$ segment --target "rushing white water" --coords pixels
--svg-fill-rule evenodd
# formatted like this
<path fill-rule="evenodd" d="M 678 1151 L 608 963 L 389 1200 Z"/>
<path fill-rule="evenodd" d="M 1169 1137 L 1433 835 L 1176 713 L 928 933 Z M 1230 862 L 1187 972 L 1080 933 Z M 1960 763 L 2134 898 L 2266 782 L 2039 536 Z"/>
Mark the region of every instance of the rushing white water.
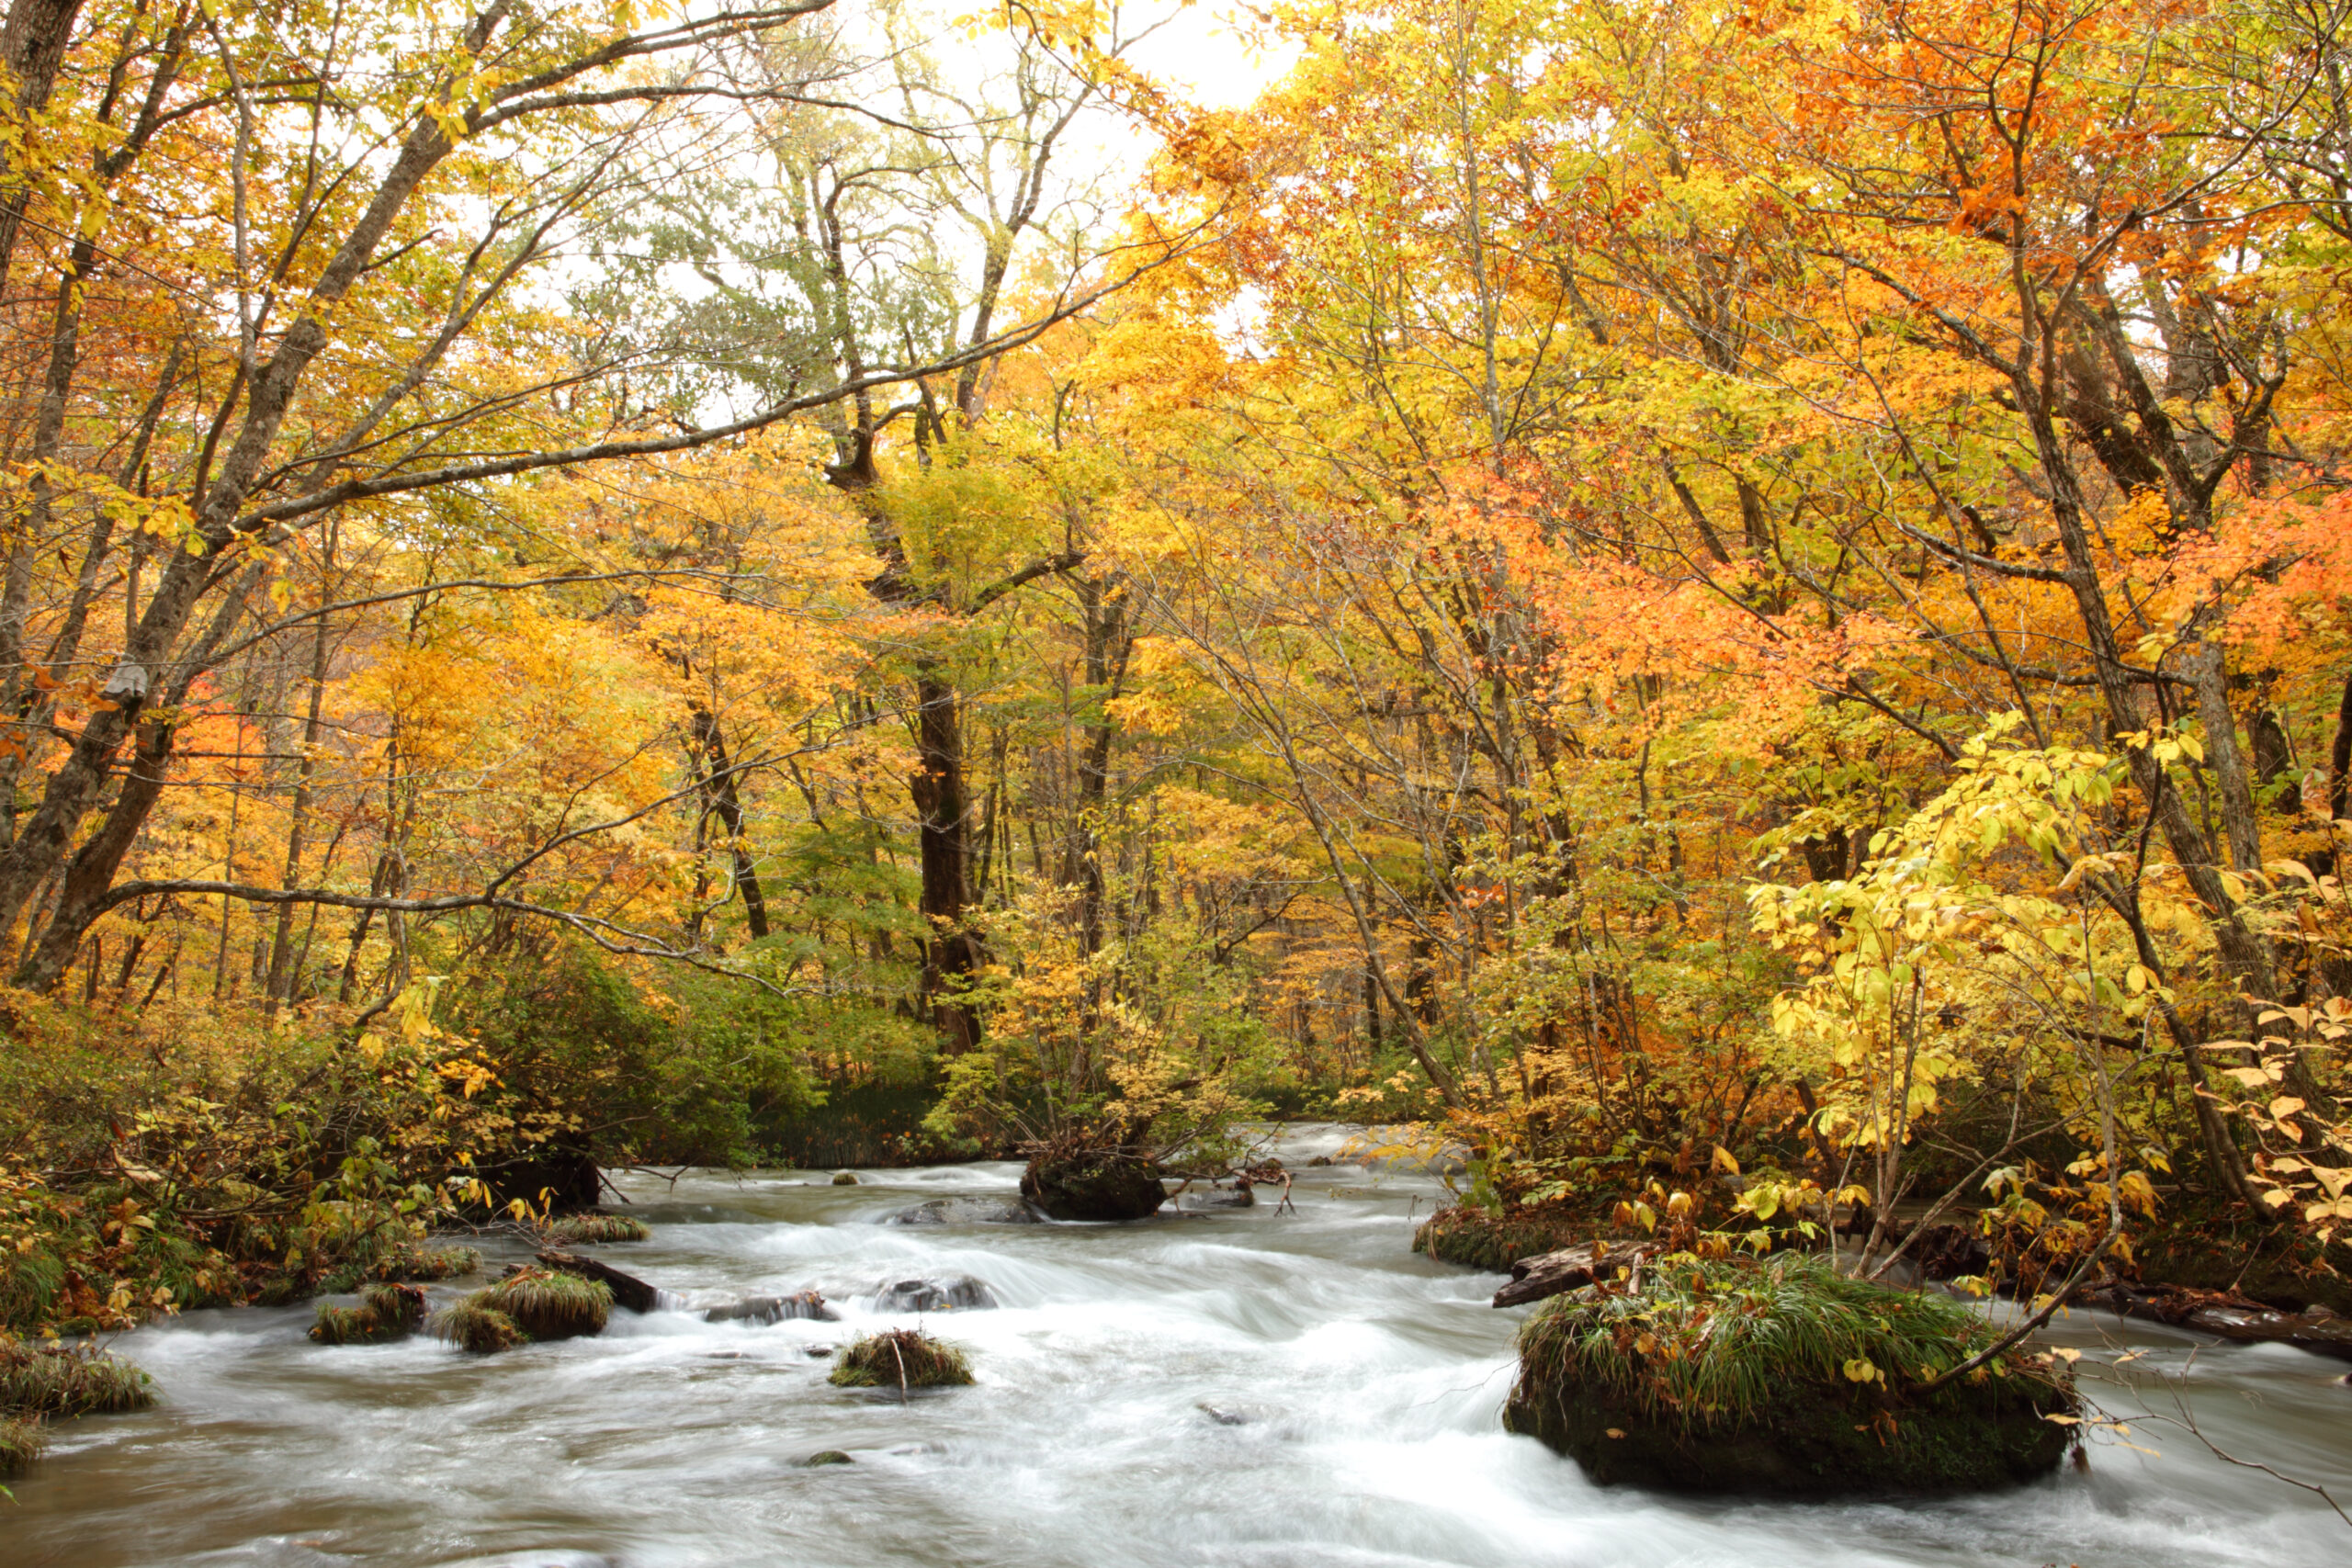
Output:
<path fill-rule="evenodd" d="M 876 1222 L 944 1193 L 1012 1193 L 1018 1168 L 989 1165 L 869 1173 L 854 1189 L 797 1172 L 628 1182 L 655 1240 L 598 1250 L 695 1309 L 616 1316 L 606 1335 L 476 1359 L 424 1338 L 380 1348 L 316 1348 L 302 1337 L 311 1308 L 198 1313 L 121 1341 L 164 1391 L 153 1412 L 72 1423 L 0 1513 L 0 1568 L 460 1563 L 529 1568 L 1002 1564 L 1021 1568 L 1379 1568 L 1383 1565 L 2023 1564 L 2311 1567 L 2352 1562 L 2352 1532 L 2318 1498 L 2219 1461 L 2187 1433 L 2146 1421 L 2094 1447 L 2089 1470 L 1984 1498 L 1835 1505 L 1699 1501 L 1592 1487 L 1572 1463 L 1498 1428 L 1519 1313 L 1487 1306 L 1496 1279 L 1433 1264 L 1407 1250 L 1412 1214 L 1430 1212 L 1434 1182 L 1345 1166 L 1301 1171 L 1295 1214 L 1255 1210 L 1124 1225 L 897 1227 Z M 2056 1336 L 2104 1358 L 2127 1343 L 2149 1353 L 2087 1387 L 2111 1411 L 2174 1413 L 2177 1386 L 2209 1438 L 2352 1498 L 2352 1397 L 2341 1365 L 2287 1348 L 2222 1348 L 2086 1315 Z M 832 1389 L 817 1349 L 881 1323 L 858 1300 L 890 1280 L 965 1273 L 987 1281 L 1002 1307 L 929 1315 L 924 1325 L 971 1350 L 978 1385 L 922 1395 Z M 814 1285 L 843 1309 L 840 1324 L 706 1325 L 701 1306 Z M 1293 1129 L 1280 1152 L 1294 1168 L 1340 1143 L 1341 1129 Z M 808 1469 L 806 1458 L 832 1449 L 855 1461 Z"/>

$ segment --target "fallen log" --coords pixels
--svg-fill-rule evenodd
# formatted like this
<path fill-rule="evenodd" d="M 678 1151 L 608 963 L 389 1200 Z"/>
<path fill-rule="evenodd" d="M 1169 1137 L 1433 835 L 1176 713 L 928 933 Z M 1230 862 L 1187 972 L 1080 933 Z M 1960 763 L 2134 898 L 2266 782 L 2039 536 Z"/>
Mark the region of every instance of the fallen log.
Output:
<path fill-rule="evenodd" d="M 556 1248 L 548 1248 L 537 1253 L 538 1262 L 550 1269 L 604 1283 L 610 1287 L 615 1303 L 640 1315 L 657 1311 L 659 1292 L 653 1286 L 599 1259 Z"/>
<path fill-rule="evenodd" d="M 2160 1323 L 2237 1343 L 2284 1343 L 2318 1354 L 2352 1361 L 2352 1321 L 2321 1306 L 2298 1314 L 2286 1313 L 2230 1292 L 2200 1290 L 2180 1285 L 2115 1283 L 2084 1294 L 2085 1303 L 2108 1306 L 2121 1314 Z"/>
<path fill-rule="evenodd" d="M 1524 1304 L 1593 1284 L 1621 1268 L 1635 1268 L 1662 1250 L 1661 1245 L 1652 1241 L 1612 1247 L 1605 1239 L 1520 1259 L 1510 1265 L 1511 1280 L 1496 1292 L 1491 1304 L 1498 1309 Z"/>

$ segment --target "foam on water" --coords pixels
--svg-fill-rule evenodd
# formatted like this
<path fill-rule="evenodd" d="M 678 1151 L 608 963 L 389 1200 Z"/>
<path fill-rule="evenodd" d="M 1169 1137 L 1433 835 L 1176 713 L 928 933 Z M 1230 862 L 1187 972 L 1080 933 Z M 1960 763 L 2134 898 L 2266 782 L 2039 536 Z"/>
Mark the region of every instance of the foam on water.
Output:
<path fill-rule="evenodd" d="M 349 1348 L 308 1344 L 309 1308 L 197 1314 L 125 1339 L 164 1392 L 155 1411 L 62 1426 L 52 1459 L 15 1483 L 20 1506 L 0 1517 L 5 1568 L 463 1563 L 470 1568 L 718 1568 L 1017 1564 L 1023 1568 L 1623 1568 L 1853 1564 L 2312 1565 L 2352 1560 L 2352 1534 L 2316 1499 L 2216 1460 L 2179 1430 L 2137 1422 L 2129 1437 L 2154 1455 L 2103 1442 L 2088 1472 L 1981 1499 L 1806 1506 L 1673 1499 L 1593 1487 L 1572 1464 L 1498 1427 L 1518 1314 L 1486 1306 L 1494 1280 L 1414 1258 L 1407 1239 L 1438 1188 L 1408 1168 L 1299 1169 L 1295 1215 L 1258 1209 L 1129 1226 L 889 1226 L 879 1223 L 910 1203 L 953 1192 L 1011 1194 L 1017 1168 L 992 1165 L 867 1173 L 862 1186 L 834 1188 L 824 1172 L 632 1181 L 654 1241 L 599 1250 L 669 1292 L 678 1309 L 616 1318 L 605 1336 L 474 1359 L 428 1340 Z M 2187 1408 L 2221 1445 L 2352 1495 L 2352 1396 L 2336 1364 L 2282 1348 L 2190 1350 L 2188 1337 L 2133 1325 L 2142 1367 L 2186 1375 Z M 924 1394 L 831 1389 L 822 1349 L 876 1327 L 918 1321 L 971 1351 L 978 1386 Z M 925 1315 L 876 1313 L 873 1292 L 895 1280 L 963 1274 L 987 1281 L 1001 1308 Z M 840 1322 L 703 1323 L 708 1306 L 816 1286 L 839 1308 Z M 1346 1146 L 1347 1129 L 1295 1132 L 1281 1152 L 1292 1165 Z M 2101 1386 L 2110 1408 L 2177 1415 L 2169 1391 Z M 2089 1348 L 2115 1337 L 2112 1320 L 2076 1319 L 2059 1337 Z M 808 1469 L 809 1454 L 838 1448 L 856 1462 Z"/>

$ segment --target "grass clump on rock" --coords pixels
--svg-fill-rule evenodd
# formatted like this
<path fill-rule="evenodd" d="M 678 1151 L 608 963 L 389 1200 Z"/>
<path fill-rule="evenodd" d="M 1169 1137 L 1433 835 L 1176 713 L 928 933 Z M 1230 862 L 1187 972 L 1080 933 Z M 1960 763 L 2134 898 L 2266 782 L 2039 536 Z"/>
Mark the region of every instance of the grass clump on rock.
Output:
<path fill-rule="evenodd" d="M 532 1341 L 548 1341 L 597 1334 L 605 1326 L 614 1299 L 611 1288 L 604 1282 L 536 1267 L 520 1268 L 498 1282 L 460 1299 L 430 1320 L 429 1331 L 469 1352 L 488 1354 Z"/>
<path fill-rule="evenodd" d="M 347 1308 L 321 1303 L 308 1337 L 319 1344 L 334 1345 L 385 1343 L 406 1337 L 423 1325 L 425 1315 L 424 1292 L 413 1286 L 380 1282 L 367 1288 L 360 1305 Z"/>
<path fill-rule="evenodd" d="M 568 1246 L 645 1241 L 650 1238 L 650 1229 L 643 1222 L 629 1216 L 594 1213 L 573 1215 L 553 1221 L 543 1228 L 548 1241 Z"/>
<path fill-rule="evenodd" d="M 434 1314 L 427 1326 L 434 1335 L 451 1343 L 460 1349 L 474 1354 L 493 1354 L 528 1342 L 528 1336 L 505 1314 L 481 1304 L 479 1292 Z"/>
<path fill-rule="evenodd" d="M 899 1387 L 905 1388 L 968 1385 L 975 1382 L 965 1351 L 914 1329 L 900 1329 L 860 1338 L 842 1350 L 828 1379 L 833 1385 L 846 1387 Z"/>
<path fill-rule="evenodd" d="M 2053 1361 L 2017 1350 L 1930 1392 L 1924 1385 L 1991 1345 L 1997 1334 L 1982 1316 L 1951 1297 L 1891 1289 L 1844 1276 L 1813 1254 L 1790 1254 L 1761 1263 L 1668 1258 L 1641 1292 L 1588 1291 L 1547 1303 L 1521 1328 L 1520 1372 L 1504 1424 L 1575 1458 L 1594 1480 L 1677 1490 L 1817 1496 L 1862 1492 L 1977 1490 L 2030 1479 L 2056 1467 L 2073 1440 L 2070 1418 L 2079 1409 L 2068 1373 Z"/>
<path fill-rule="evenodd" d="M 605 1327 L 614 1297 L 610 1286 L 570 1273 L 526 1267 L 471 1297 L 480 1305 L 504 1314 L 534 1340 L 553 1340 L 598 1334 Z"/>
<path fill-rule="evenodd" d="M 150 1378 L 139 1369 L 107 1353 L 85 1348 L 16 1341 L 0 1344 L 0 1417 L 36 1416 L 64 1417 L 143 1409 L 154 1403 Z"/>

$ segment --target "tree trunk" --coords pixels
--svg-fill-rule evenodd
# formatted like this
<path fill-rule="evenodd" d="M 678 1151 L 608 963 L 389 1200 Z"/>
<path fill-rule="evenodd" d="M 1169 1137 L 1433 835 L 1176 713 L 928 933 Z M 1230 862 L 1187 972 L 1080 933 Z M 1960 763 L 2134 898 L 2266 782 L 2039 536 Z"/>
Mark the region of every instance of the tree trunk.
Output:
<path fill-rule="evenodd" d="M 706 770 L 702 790 L 707 816 L 715 816 L 728 834 L 734 885 L 742 897 L 750 936 L 756 941 L 771 934 L 766 906 L 755 863 L 744 837 L 744 819 L 736 782 L 719 721 L 709 709 L 697 703 L 689 705 L 695 742 Z"/>

